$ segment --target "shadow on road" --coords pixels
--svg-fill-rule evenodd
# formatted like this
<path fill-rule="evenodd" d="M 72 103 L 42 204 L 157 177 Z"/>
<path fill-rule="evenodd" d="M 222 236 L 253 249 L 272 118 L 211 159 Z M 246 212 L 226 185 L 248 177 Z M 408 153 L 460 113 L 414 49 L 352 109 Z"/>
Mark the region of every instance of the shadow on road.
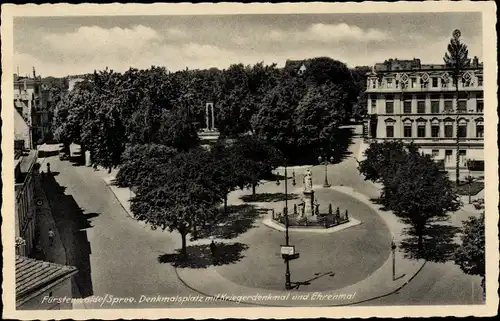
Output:
<path fill-rule="evenodd" d="M 213 258 L 209 245 L 193 245 L 187 247 L 188 258 L 184 260 L 179 250 L 175 253 L 159 255 L 158 260 L 161 263 L 168 263 L 175 267 L 182 268 L 207 268 L 212 265 L 214 266 L 218 266 L 236 263 L 243 258 L 242 252 L 248 248 L 247 245 L 240 243 L 227 244 L 223 243 L 217 243 L 215 255 Z"/>
<path fill-rule="evenodd" d="M 408 228 L 403 231 L 408 236 L 401 242 L 400 247 L 404 252 L 406 258 L 415 259 L 424 259 L 428 261 L 442 263 L 447 261 L 453 259 L 453 255 L 458 245 L 454 243 L 454 237 L 459 230 L 460 229 L 454 226 L 442 224 L 431 224 L 427 229 L 424 237 L 423 248 L 420 252 L 418 246 L 418 238 L 412 230 Z"/>
<path fill-rule="evenodd" d="M 219 216 L 212 224 L 208 224 L 204 229 L 197 231 L 196 239 L 201 239 L 211 237 L 222 239 L 232 239 L 254 227 L 254 224 L 257 218 L 266 213 L 266 209 L 257 208 L 256 206 L 248 204 L 243 204 L 241 205 L 231 205 L 227 207 L 227 213 L 224 213 L 222 208 L 219 215 Z M 195 239 L 193 236 L 191 240 Z"/>
<path fill-rule="evenodd" d="M 334 165 L 341 162 L 353 153 L 349 151 L 349 147 L 353 142 L 353 132 L 352 128 L 340 128 L 335 138 L 333 158 L 334 158 Z"/>
<path fill-rule="evenodd" d="M 330 277 L 334 277 L 335 275 L 336 274 L 332 272 L 334 271 L 328 271 L 330 272 L 322 273 L 316 273 L 314 274 L 315 276 L 307 280 L 303 281 L 301 281 L 291 282 L 294 289 L 298 289 L 302 286 L 306 286 L 311 284 L 312 281 L 318 280 L 327 276 Z"/>
<path fill-rule="evenodd" d="M 66 188 L 59 185 L 52 175 L 45 175 L 42 183 L 48 199 L 56 225 L 57 231 L 65 248 L 66 256 L 66 264 L 74 266 L 78 269 L 78 273 L 75 275 L 73 284 L 73 297 L 87 297 L 93 295 L 93 289 L 90 266 L 90 258 L 91 250 L 85 229 L 92 227 L 90 219 L 100 215 L 97 213 L 88 213 L 84 214 L 82 210 L 71 195 L 65 195 Z"/>
<path fill-rule="evenodd" d="M 277 192 L 279 193 L 256 193 L 255 196 L 251 195 L 244 195 L 240 197 L 240 199 L 247 203 L 252 202 L 277 202 L 284 201 L 285 199 L 285 194 L 283 193 Z M 292 200 L 300 198 L 298 194 L 291 193 L 288 193 L 288 200 Z"/>
<path fill-rule="evenodd" d="M 369 199 L 371 203 L 381 206 L 378 209 L 378 210 L 383 211 L 390 211 L 383 203 L 381 198 L 371 198 Z"/>

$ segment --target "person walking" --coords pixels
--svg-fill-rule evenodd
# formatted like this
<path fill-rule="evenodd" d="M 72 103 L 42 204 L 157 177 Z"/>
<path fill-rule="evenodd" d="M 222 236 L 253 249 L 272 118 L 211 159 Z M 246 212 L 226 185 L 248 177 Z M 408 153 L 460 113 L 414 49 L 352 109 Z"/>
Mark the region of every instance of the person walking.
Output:
<path fill-rule="evenodd" d="M 53 245 L 54 241 L 55 234 L 53 230 L 50 227 L 48 233 L 48 234 L 50 245 L 51 246 Z"/>

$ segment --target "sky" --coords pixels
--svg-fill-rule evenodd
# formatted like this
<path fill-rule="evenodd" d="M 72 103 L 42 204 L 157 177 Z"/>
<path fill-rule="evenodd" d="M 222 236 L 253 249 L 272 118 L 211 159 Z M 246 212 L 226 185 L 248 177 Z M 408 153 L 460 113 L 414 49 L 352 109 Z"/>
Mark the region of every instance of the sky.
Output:
<path fill-rule="evenodd" d="M 326 56 L 342 61 L 350 67 L 365 65 L 370 66 L 390 58 L 407 59 L 420 58 L 423 63 L 441 63 L 453 30 L 459 28 L 462 33 L 462 40 L 469 46 L 469 57 L 477 56 L 482 60 L 482 28 L 481 13 L 402 13 L 318 14 L 217 15 L 149 16 L 18 17 L 14 18 L 14 71 L 18 68 L 21 75 L 31 74 L 33 66 L 41 76 L 63 76 L 87 73 L 106 68 L 122 72 L 132 67 L 141 69 L 153 66 L 164 66 L 171 71 L 185 69 L 226 68 L 235 63 L 254 64 L 258 62 L 273 63 L 283 66 L 287 59 L 301 59 Z"/>

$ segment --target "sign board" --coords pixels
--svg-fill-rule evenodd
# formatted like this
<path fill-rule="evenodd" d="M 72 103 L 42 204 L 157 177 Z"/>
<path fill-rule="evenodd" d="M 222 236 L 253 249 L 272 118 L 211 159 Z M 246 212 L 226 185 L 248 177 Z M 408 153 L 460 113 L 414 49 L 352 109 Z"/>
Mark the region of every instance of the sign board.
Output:
<path fill-rule="evenodd" d="M 284 255 L 294 255 L 295 253 L 295 246 L 291 246 L 281 245 L 281 254 Z"/>
<path fill-rule="evenodd" d="M 298 253 L 296 253 L 292 255 L 287 255 L 283 254 L 282 257 L 283 259 L 288 260 L 293 260 L 299 258 L 300 254 Z"/>

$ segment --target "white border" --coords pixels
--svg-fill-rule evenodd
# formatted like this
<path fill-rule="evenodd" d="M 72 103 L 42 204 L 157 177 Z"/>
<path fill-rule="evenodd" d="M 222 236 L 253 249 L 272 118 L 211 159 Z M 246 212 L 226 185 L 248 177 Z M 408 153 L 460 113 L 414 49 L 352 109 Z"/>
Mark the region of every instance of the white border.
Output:
<path fill-rule="evenodd" d="M 267 318 L 361 317 L 450 316 L 484 316 L 496 314 L 498 303 L 498 264 L 499 260 L 498 241 L 498 195 L 497 188 L 498 180 L 497 165 L 498 153 L 496 141 L 497 116 L 496 83 L 496 48 L 497 40 L 495 31 L 496 15 L 496 6 L 494 2 L 470 2 L 427 1 L 390 3 L 372 2 L 332 4 L 322 3 L 240 4 L 236 3 L 202 4 L 107 4 L 103 5 L 91 4 L 72 5 L 64 4 L 23 5 L 19 6 L 8 4 L 2 5 L 2 90 L 2 138 L 3 164 L 2 179 L 4 183 L 2 212 L 4 221 L 2 228 L 2 240 L 4 245 L 3 288 L 4 316 L 8 318 L 23 319 L 61 319 L 66 318 L 79 319 L 102 318 L 100 319 L 135 318 L 157 319 L 162 317 L 181 318 L 222 318 L 235 317 L 252 319 Z M 218 308 L 176 309 L 161 310 L 157 309 L 45 311 L 15 311 L 14 280 L 14 250 L 11 242 L 14 238 L 14 229 L 10 228 L 14 223 L 14 188 L 7 182 L 13 182 L 13 130 L 11 126 L 13 118 L 12 100 L 13 72 L 12 60 L 13 54 L 13 17 L 26 16 L 147 15 L 185 15 L 227 14 L 302 13 L 373 13 L 376 12 L 483 12 L 483 51 L 485 94 L 485 117 L 486 133 L 484 150 L 488 160 L 485 167 L 486 187 L 486 217 L 487 289 L 487 303 L 483 306 L 399 306 L 332 308 Z"/>

